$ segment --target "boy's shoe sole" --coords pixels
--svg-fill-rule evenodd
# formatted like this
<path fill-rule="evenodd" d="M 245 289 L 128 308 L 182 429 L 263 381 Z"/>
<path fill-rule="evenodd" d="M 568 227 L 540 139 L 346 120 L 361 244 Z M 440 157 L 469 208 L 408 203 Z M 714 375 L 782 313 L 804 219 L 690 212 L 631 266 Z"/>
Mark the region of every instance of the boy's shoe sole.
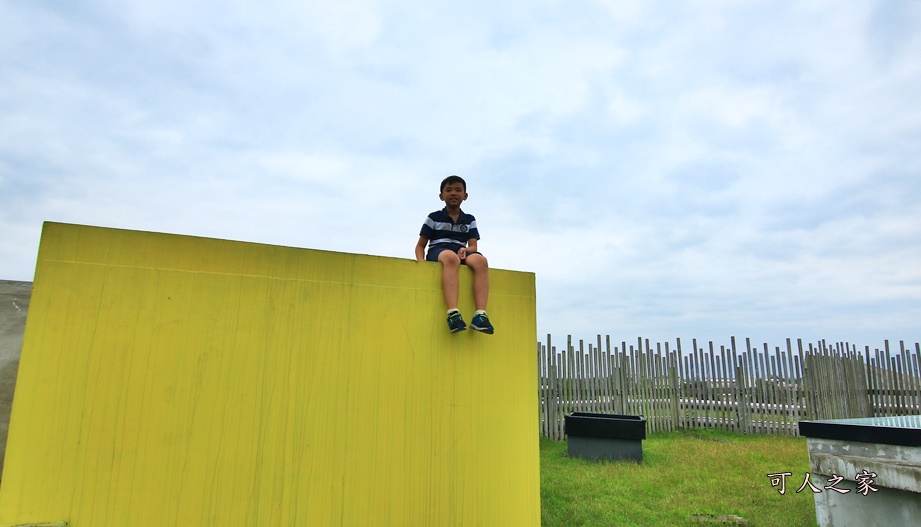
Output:
<path fill-rule="evenodd" d="M 480 327 L 473 325 L 470 327 L 476 331 L 482 332 L 488 334 L 493 334 L 494 332 L 494 328 L 490 327 Z"/>
<path fill-rule="evenodd" d="M 465 326 L 463 327 L 462 327 L 450 329 L 451 333 L 455 333 L 466 330 L 468 328 Z"/>

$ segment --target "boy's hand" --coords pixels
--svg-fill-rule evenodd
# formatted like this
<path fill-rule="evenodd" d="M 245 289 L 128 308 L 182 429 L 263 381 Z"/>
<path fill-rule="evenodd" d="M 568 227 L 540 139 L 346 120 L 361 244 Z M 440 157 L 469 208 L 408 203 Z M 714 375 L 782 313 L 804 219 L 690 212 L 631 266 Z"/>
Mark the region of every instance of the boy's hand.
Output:
<path fill-rule="evenodd" d="M 457 253 L 461 261 L 465 260 L 467 251 L 467 248 L 461 248 Z"/>

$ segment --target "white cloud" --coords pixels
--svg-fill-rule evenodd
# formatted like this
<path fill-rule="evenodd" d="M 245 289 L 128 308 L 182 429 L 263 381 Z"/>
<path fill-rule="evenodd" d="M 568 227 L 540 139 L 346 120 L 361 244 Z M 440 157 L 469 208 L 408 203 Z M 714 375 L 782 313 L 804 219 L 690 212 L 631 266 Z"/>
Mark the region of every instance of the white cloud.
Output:
<path fill-rule="evenodd" d="M 695 2 L 679 5 L 648 2 L 430 4 L 277 0 L 265 3 L 99 2 L 68 4 L 0 3 L 0 16 L 14 23 L 0 37 L 0 49 L 9 59 L 0 65 L 0 201 L 0 279 L 29 279 L 41 221 L 53 220 L 199 235 L 411 258 L 421 219 L 438 206 L 437 184 L 446 174 L 461 173 L 470 185 L 469 208 L 483 224 L 483 248 L 494 266 L 537 272 L 540 325 L 556 332 L 588 333 L 622 331 L 646 336 L 720 338 L 740 330 L 776 340 L 795 331 L 811 337 L 907 338 L 921 313 L 918 239 L 921 155 L 916 147 L 921 125 L 915 94 L 921 90 L 921 10 L 906 3 L 852 2 Z M 369 222 L 388 225 L 369 237 L 363 230 Z"/>

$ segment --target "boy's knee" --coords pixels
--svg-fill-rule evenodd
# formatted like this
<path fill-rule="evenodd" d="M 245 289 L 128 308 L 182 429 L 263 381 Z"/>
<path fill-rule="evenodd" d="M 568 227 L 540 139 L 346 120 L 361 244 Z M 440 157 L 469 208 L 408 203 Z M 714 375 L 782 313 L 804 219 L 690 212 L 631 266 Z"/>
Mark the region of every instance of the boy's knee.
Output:
<path fill-rule="evenodd" d="M 458 255 L 452 251 L 448 250 L 445 250 L 438 255 L 438 260 L 442 263 L 447 266 L 459 266 L 461 261 Z"/>
<path fill-rule="evenodd" d="M 465 262 L 467 265 L 475 269 L 482 268 L 488 268 L 488 262 L 485 256 L 481 254 L 477 253 L 476 254 L 472 254 L 466 257 Z"/>

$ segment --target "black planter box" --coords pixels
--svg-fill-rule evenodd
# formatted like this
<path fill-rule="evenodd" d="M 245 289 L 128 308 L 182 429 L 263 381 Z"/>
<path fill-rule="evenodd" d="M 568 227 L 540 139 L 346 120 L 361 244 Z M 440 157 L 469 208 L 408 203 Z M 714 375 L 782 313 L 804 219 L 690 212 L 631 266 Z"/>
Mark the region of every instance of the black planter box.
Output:
<path fill-rule="evenodd" d="M 642 462 L 642 440 L 646 438 L 646 421 L 642 416 L 577 412 L 565 416 L 565 431 L 568 437 L 568 452 L 570 456 L 596 460 L 617 460 L 624 459 Z"/>

